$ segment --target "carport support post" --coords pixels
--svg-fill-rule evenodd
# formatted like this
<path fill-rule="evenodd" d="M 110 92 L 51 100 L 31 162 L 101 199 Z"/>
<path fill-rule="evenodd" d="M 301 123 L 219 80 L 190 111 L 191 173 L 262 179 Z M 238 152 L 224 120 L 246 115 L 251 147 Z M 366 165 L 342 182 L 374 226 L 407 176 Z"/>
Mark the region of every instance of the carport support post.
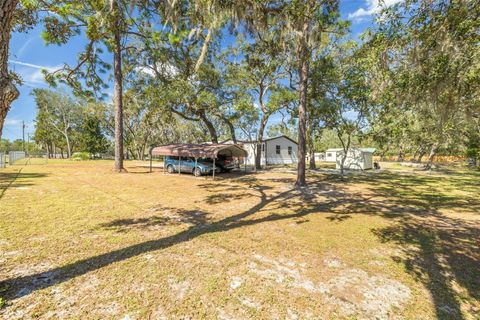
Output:
<path fill-rule="evenodd" d="M 215 173 L 216 169 L 215 162 L 216 158 L 214 156 L 213 161 L 213 180 L 215 180 Z"/>
<path fill-rule="evenodd" d="M 179 175 L 181 172 L 180 168 L 181 164 L 181 158 L 179 155 L 178 167 L 178 171 Z"/>
<path fill-rule="evenodd" d="M 197 157 L 195 157 L 195 164 L 193 172 L 195 176 L 195 174 L 197 169 Z"/>

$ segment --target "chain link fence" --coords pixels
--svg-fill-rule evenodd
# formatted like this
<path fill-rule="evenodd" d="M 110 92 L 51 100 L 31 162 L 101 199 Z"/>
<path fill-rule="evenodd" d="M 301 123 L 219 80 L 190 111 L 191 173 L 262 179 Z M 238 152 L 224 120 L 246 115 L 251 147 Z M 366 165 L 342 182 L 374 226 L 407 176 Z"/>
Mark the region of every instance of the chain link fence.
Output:
<path fill-rule="evenodd" d="M 6 166 L 6 156 L 5 154 L 0 152 L 0 169 L 3 168 L 7 167 Z"/>
<path fill-rule="evenodd" d="M 9 165 L 19 164 L 24 164 L 24 161 L 21 161 L 21 163 L 19 163 L 20 161 L 21 160 L 26 158 L 26 152 L 22 151 L 10 151 L 9 154 Z"/>
<path fill-rule="evenodd" d="M 31 165 L 38 165 L 47 164 L 48 162 L 48 155 L 45 153 L 39 152 L 35 152 L 37 153 L 32 153 L 28 154 L 28 160 L 26 163 L 26 164 Z"/>
<path fill-rule="evenodd" d="M 48 158 L 46 153 L 32 153 L 28 154 L 23 151 L 11 151 L 7 153 L 0 152 L 0 168 L 6 168 L 8 163 L 9 166 L 22 165 L 40 165 L 48 163 Z"/>

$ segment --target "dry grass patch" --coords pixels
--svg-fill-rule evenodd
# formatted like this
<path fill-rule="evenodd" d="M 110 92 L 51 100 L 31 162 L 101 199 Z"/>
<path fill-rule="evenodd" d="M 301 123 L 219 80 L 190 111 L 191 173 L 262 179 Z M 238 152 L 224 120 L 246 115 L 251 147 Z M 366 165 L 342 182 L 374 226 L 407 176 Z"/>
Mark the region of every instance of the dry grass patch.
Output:
<path fill-rule="evenodd" d="M 0 172 L 0 293 L 5 305 L 0 311 L 0 317 L 11 319 L 36 318 L 104 318 L 157 319 L 161 318 L 278 319 L 328 319 L 417 318 L 474 319 L 480 310 L 479 291 L 480 186 L 478 173 L 458 169 L 436 173 L 410 171 L 355 174 L 342 181 L 334 174 L 310 173 L 308 189 L 293 190 L 294 173 L 275 170 L 253 174 L 225 174 L 214 180 L 184 175 L 164 175 L 159 168 L 150 175 L 141 163 L 128 162 L 130 174 L 113 174 L 110 161 L 71 162 L 67 161 L 52 161 L 47 165 L 11 167 Z"/>

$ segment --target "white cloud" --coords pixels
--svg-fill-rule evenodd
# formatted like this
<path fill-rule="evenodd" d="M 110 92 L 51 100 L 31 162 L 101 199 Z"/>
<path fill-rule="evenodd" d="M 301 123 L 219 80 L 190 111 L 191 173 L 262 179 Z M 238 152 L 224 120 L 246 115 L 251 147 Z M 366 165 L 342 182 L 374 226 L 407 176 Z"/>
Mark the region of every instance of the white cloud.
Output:
<path fill-rule="evenodd" d="M 26 41 L 24 43 L 18 51 L 16 56 L 20 58 L 24 55 L 23 54 L 30 45 L 36 38 L 34 35 L 33 37 L 31 37 Z"/>
<path fill-rule="evenodd" d="M 56 70 L 56 67 L 39 65 L 15 60 L 9 60 L 9 63 L 28 67 L 38 69 L 47 69 L 48 71 L 52 71 Z"/>
<path fill-rule="evenodd" d="M 3 123 L 7 126 L 16 126 L 21 125 L 22 121 L 17 119 L 13 119 L 7 118 L 6 120 L 5 118 L 5 123 Z"/>
<path fill-rule="evenodd" d="M 49 73 L 59 69 L 63 66 L 61 65 L 55 66 L 51 66 L 39 65 L 21 61 L 15 60 L 9 60 L 10 65 L 11 64 L 27 67 L 17 71 L 21 77 L 27 85 L 35 87 L 37 85 L 42 84 L 46 84 L 44 76 L 42 72 L 45 68 Z M 33 71 L 28 69 L 36 69 Z"/>
<path fill-rule="evenodd" d="M 26 74 L 23 74 L 22 77 L 26 82 L 28 82 L 36 84 L 40 84 L 45 83 L 45 77 L 41 70 L 39 69 L 40 70 L 35 70 L 34 72 Z"/>
<path fill-rule="evenodd" d="M 348 17 L 350 19 L 361 19 L 365 17 L 373 15 L 378 13 L 383 9 L 387 8 L 403 1 L 404 0 L 366 0 L 366 2 L 367 8 L 360 8 L 354 12 L 349 14 Z"/>

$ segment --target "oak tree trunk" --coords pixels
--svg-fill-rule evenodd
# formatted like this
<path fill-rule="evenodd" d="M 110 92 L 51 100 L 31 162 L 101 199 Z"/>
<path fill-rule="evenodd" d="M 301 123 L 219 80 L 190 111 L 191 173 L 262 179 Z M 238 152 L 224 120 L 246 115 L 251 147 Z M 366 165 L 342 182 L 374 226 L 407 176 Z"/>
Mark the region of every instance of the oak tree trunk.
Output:
<path fill-rule="evenodd" d="M 229 119 L 224 119 L 224 121 L 226 124 L 230 132 L 231 137 L 233 144 L 237 144 L 237 141 L 235 132 L 235 128 L 231 121 L 227 120 Z"/>
<path fill-rule="evenodd" d="M 309 151 L 309 168 L 310 170 L 314 170 L 316 169 L 315 156 L 314 150 L 312 146 Z"/>
<path fill-rule="evenodd" d="M 430 155 L 429 153 L 428 161 L 426 167 L 427 169 L 431 169 L 433 164 L 433 161 L 437 151 L 438 146 L 439 145 L 435 144 L 431 147 Z"/>
<path fill-rule="evenodd" d="M 419 155 L 417 161 L 419 162 L 417 163 L 421 163 L 422 161 L 423 156 L 424 158 L 425 152 L 425 151 L 421 151 Z"/>
<path fill-rule="evenodd" d="M 13 15 L 18 2 L 18 0 L 2 0 L 0 3 L 0 138 L 1 138 L 5 119 L 13 101 L 18 98 L 19 92 L 15 86 L 9 74 L 8 69 L 9 45 L 11 36 Z"/>
<path fill-rule="evenodd" d="M 256 153 L 255 158 L 255 165 L 256 169 L 261 169 L 262 146 L 264 134 L 265 129 L 268 118 L 266 115 L 263 115 L 261 119 L 260 124 L 257 135 Z"/>
<path fill-rule="evenodd" d="M 69 133 L 65 133 L 65 135 L 64 135 L 66 140 L 67 152 L 67 158 L 71 158 L 72 150 L 70 140 L 68 134 Z"/>
<path fill-rule="evenodd" d="M 403 153 L 401 150 L 398 154 L 397 158 L 397 162 L 403 162 L 404 160 Z"/>
<path fill-rule="evenodd" d="M 212 144 L 213 143 L 218 143 L 218 136 L 215 127 L 212 122 L 208 119 L 203 110 L 198 113 L 199 118 L 204 122 L 205 126 L 206 125 L 210 135 Z"/>

